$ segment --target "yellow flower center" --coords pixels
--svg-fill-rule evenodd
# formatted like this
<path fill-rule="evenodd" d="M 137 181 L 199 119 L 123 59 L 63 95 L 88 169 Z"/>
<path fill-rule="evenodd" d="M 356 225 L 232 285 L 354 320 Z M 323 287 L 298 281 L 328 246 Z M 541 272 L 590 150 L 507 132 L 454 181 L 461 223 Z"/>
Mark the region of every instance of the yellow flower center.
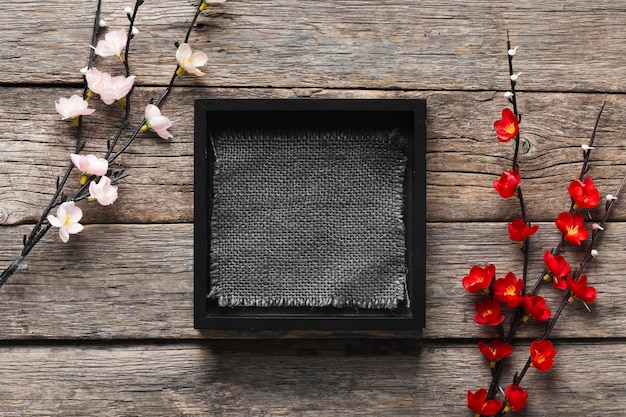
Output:
<path fill-rule="evenodd" d="M 566 228 L 568 237 L 569 236 L 575 236 L 577 235 L 579 230 L 579 226 L 575 225 L 577 226 L 567 226 Z"/>
<path fill-rule="evenodd" d="M 71 223 L 71 219 L 69 215 L 66 215 L 64 223 L 64 226 L 69 226 Z"/>
<path fill-rule="evenodd" d="M 517 291 L 515 286 L 511 285 L 509 285 L 506 289 L 504 294 L 506 295 L 513 296 L 517 295 Z"/>
<path fill-rule="evenodd" d="M 508 134 L 513 135 L 515 133 L 516 129 L 514 124 L 508 124 L 505 128 L 505 130 Z"/>

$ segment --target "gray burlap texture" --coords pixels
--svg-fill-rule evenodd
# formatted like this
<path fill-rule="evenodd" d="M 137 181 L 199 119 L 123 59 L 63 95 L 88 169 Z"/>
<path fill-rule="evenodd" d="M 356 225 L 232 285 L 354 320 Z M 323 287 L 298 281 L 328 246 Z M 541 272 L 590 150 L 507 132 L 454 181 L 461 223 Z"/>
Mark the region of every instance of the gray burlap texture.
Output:
<path fill-rule="evenodd" d="M 217 299 L 220 306 L 255 306 L 260 307 L 315 306 L 353 307 L 375 309 L 394 309 L 406 296 L 405 241 L 403 219 L 403 186 L 408 140 L 397 132 L 383 131 L 338 130 L 328 131 L 263 130 L 218 132 L 211 138 L 216 159 L 213 183 L 214 195 L 211 229 L 211 298 Z"/>

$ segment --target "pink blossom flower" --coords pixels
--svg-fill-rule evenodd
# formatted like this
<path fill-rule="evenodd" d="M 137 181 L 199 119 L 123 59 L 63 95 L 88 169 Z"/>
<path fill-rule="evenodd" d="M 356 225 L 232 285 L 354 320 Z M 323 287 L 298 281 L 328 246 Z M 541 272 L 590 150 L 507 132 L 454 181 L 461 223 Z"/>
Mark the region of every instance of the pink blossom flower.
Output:
<path fill-rule="evenodd" d="M 207 64 L 208 58 L 206 54 L 202 52 L 192 52 L 190 47 L 187 43 L 183 43 L 179 45 L 176 54 L 176 58 L 179 66 L 178 73 L 179 75 L 183 70 L 196 75 L 201 76 L 205 74 L 196 68 Z"/>
<path fill-rule="evenodd" d="M 66 243 L 69 239 L 69 234 L 76 234 L 83 230 L 83 226 L 79 222 L 82 217 L 82 211 L 79 207 L 78 208 L 72 200 L 61 204 L 57 210 L 56 216 L 48 215 L 47 218 L 48 222 L 53 226 L 59 228 L 59 235 L 62 241 Z"/>
<path fill-rule="evenodd" d="M 127 43 L 127 35 L 125 29 L 121 29 L 116 32 L 109 30 L 105 36 L 106 39 L 98 41 L 97 45 L 94 49 L 96 54 L 102 57 L 115 56 L 119 57 L 123 61 L 122 53 Z"/>
<path fill-rule="evenodd" d="M 118 187 L 114 185 L 111 185 L 111 180 L 106 176 L 102 176 L 98 182 L 92 181 L 89 186 L 90 199 L 96 199 L 101 205 L 105 206 L 113 204 L 116 200 L 118 196 L 118 192 L 117 191 Z"/>
<path fill-rule="evenodd" d="M 82 174 L 91 175 L 95 175 L 102 176 L 106 174 L 108 170 L 108 161 L 102 158 L 98 158 L 94 155 L 90 155 L 84 156 L 76 154 L 70 154 L 70 157 L 75 167 L 80 170 Z"/>
<path fill-rule="evenodd" d="M 152 104 L 148 104 L 145 109 L 145 113 L 146 123 L 142 128 L 142 130 L 149 130 L 158 134 L 162 139 L 167 139 L 174 137 L 166 130 L 172 126 L 171 121 L 166 117 L 161 115 L 160 109 L 156 106 Z"/>
<path fill-rule="evenodd" d="M 64 98 L 60 98 L 59 102 L 55 102 L 56 111 L 62 116 L 62 120 L 68 119 L 72 120 L 76 120 L 79 116 L 92 114 L 95 110 L 88 108 L 88 102 L 78 95 L 74 94 L 68 99 Z"/>
<path fill-rule="evenodd" d="M 104 87 L 99 94 L 103 102 L 108 105 L 112 104 L 116 100 L 122 100 L 130 91 L 133 87 L 135 76 L 123 77 L 125 76 L 117 76 L 105 81 Z"/>
<path fill-rule="evenodd" d="M 112 77 L 110 74 L 99 71 L 97 68 L 93 67 L 86 72 L 86 78 L 89 90 L 94 93 L 99 95 L 103 102 L 108 105 L 112 104 L 116 100 L 122 100 L 130 91 L 134 84 L 135 76 L 131 76 L 127 77 L 121 76 Z"/>
<path fill-rule="evenodd" d="M 108 73 L 100 72 L 96 67 L 92 67 L 87 70 L 86 74 L 85 74 L 89 90 L 96 94 L 100 94 L 104 89 L 111 77 Z"/>

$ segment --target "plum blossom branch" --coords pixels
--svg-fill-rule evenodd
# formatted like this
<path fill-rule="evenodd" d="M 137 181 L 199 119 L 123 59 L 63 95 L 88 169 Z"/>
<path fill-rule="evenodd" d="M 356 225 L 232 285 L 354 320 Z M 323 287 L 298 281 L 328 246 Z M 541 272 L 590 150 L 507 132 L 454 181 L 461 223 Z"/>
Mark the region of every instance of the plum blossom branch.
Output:
<path fill-rule="evenodd" d="M 491 380 L 488 390 L 482 388 L 475 392 L 467 391 L 467 406 L 478 416 L 501 416 L 505 413 L 520 410 L 526 403 L 529 394 L 520 385 L 529 368 L 533 367 L 542 372 L 548 371 L 552 367 L 557 351 L 548 339 L 566 306 L 576 300 L 582 301 L 586 308 L 597 297 L 597 290 L 587 284 L 587 276 L 583 274 L 588 263 L 598 255 L 597 244 L 617 198 L 626 180 L 626 175 L 614 194 L 606 196 L 605 213 L 601 220 L 593 225 L 590 241 L 578 267 L 572 272 L 569 264 L 560 253 L 565 244 L 578 246 L 589 237 L 582 210 L 597 208 L 600 201 L 600 192 L 596 189 L 592 179 L 588 177 L 590 158 L 601 116 L 606 103 L 605 97 L 595 122 L 592 134 L 587 144 L 583 145 L 583 161 L 579 177 L 569 183 L 567 190 L 571 198 L 569 210 L 561 213 L 555 221 L 555 225 L 563 235 L 556 249 L 544 253 L 545 269 L 530 291 L 526 291 L 529 260 L 529 238 L 539 226 L 532 226 L 526 216 L 526 206 L 522 195 L 519 158 L 520 128 L 521 116 L 518 111 L 516 84 L 521 74 L 513 71 L 513 58 L 517 52 L 517 47 L 512 48 L 507 32 L 507 50 L 510 84 L 510 90 L 504 94 L 514 109 L 504 108 L 501 119 L 493 124 L 499 142 L 513 141 L 515 145 L 511 172 L 503 172 L 499 179 L 493 182 L 494 189 L 503 198 L 518 197 L 522 217 L 513 220 L 508 226 L 510 240 L 517 241 L 523 253 L 523 278 L 519 279 L 510 271 L 504 277 L 495 279 L 495 266 L 490 264 L 483 268 L 473 265 L 469 275 L 463 278 L 463 285 L 468 292 L 484 291 L 487 295 L 479 302 L 475 302 L 475 323 L 494 326 L 500 338 L 478 344 L 481 352 L 490 362 Z M 504 364 L 513 349 L 514 338 L 518 327 L 531 318 L 545 325 L 542 335 L 530 344 L 529 357 L 521 370 L 515 374 L 510 385 L 503 390 L 500 385 Z M 537 294 L 539 287 L 551 278 L 556 291 L 566 291 L 554 315 L 544 298 Z M 508 335 L 504 330 L 504 306 L 514 310 L 509 324 Z M 504 397 L 503 401 L 496 399 L 499 392 Z"/>
<path fill-rule="evenodd" d="M 98 0 L 94 20 L 91 43 L 90 53 L 87 65 L 81 72 L 85 75 L 82 99 L 78 96 L 60 100 L 54 104 L 63 119 L 72 120 L 76 127 L 74 155 L 63 176 L 57 178 L 55 192 L 28 236 L 24 234 L 22 251 L 0 275 L 0 288 L 20 268 L 25 269 L 23 262 L 25 258 L 46 233 L 53 227 L 57 227 L 62 241 L 67 242 L 70 235 L 81 231 L 83 227 L 79 222 L 82 217 L 82 211 L 75 203 L 86 199 L 97 201 L 102 205 L 110 205 L 118 198 L 117 183 L 128 175 L 122 170 L 113 171 L 109 169 L 117 158 L 132 144 L 140 132 L 148 130 L 157 133 L 160 137 L 169 139 L 173 136 L 166 130 L 172 125 L 169 119 L 162 115 L 158 107 L 169 94 L 176 79 L 182 72 L 178 70 L 184 66 L 179 62 L 169 83 L 155 105 L 151 103 L 146 107 L 144 119 L 116 152 L 115 149 L 129 123 L 131 108 L 130 98 L 134 90 L 134 78 L 131 74 L 129 60 L 130 42 L 138 32 L 135 22 L 139 7 L 143 4 L 145 0 L 136 0 L 134 8 L 126 8 L 129 25 L 127 30 L 109 31 L 103 40 L 97 43 L 100 28 L 107 26 L 105 21 L 101 19 L 101 0 Z M 98 94 L 105 104 L 111 104 L 115 101 L 119 101 L 125 109 L 123 118 L 112 140 L 107 140 L 105 158 L 97 158 L 93 155 L 85 157 L 79 155 L 85 145 L 83 137 L 83 116 L 93 113 L 93 109 L 88 108 L 88 101 L 94 94 Z M 96 69 L 93 65 L 97 56 L 117 56 L 123 64 L 125 76 L 113 77 Z M 186 45 L 199 15 L 208 5 L 222 3 L 226 0 L 203 0 L 198 6 L 184 38 Z M 63 191 L 75 167 L 81 170 L 81 182 L 76 191 L 68 198 Z M 195 53 L 190 56 L 185 68 L 188 72 L 195 73 L 195 67 L 203 65 L 208 61 L 203 53 Z M 106 169 L 92 169 L 101 162 L 106 165 Z M 54 207 L 58 207 L 56 215 L 50 214 Z"/>

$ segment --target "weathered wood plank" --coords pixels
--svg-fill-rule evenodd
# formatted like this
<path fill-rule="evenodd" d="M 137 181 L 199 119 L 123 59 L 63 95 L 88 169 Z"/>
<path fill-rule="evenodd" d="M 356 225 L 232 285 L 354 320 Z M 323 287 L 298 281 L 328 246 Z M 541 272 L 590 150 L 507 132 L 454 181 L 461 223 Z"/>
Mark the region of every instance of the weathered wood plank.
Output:
<path fill-rule="evenodd" d="M 157 225 L 112 225 L 89 225 L 81 234 L 72 237 L 68 244 L 62 244 L 54 232 L 50 232 L 26 260 L 30 270 L 18 272 L 0 291 L 0 339 L 112 339 L 234 337 L 272 337 L 347 336 L 341 333 L 279 332 L 260 333 L 232 332 L 200 332 L 193 329 L 193 229 L 191 224 Z M 510 270 L 521 277 L 521 255 L 516 244 L 508 241 L 505 223 L 434 223 L 428 225 L 427 298 L 427 326 L 423 336 L 427 339 L 461 339 L 494 336 L 494 330 L 474 323 L 473 302 L 481 299 L 482 295 L 465 293 L 460 281 L 473 264 L 495 263 L 498 277 Z M 622 292 L 626 260 L 623 255 L 623 239 L 626 223 L 612 223 L 599 245 L 599 258 L 588 269 L 590 285 L 597 286 L 599 295 L 589 315 L 580 302 L 569 306 L 553 332 L 558 337 L 583 338 L 626 337 L 622 313 L 626 304 Z M 556 246 L 559 236 L 552 224 L 542 224 L 534 242 L 530 268 L 530 279 L 534 281 L 541 275 L 543 250 Z M 5 268 L 17 253 L 22 234 L 28 230 L 25 226 L 0 228 L 3 243 L 0 249 L 0 262 Z M 521 331 L 520 336 L 537 338 L 543 327 L 531 321 Z M 557 294 L 548 287 L 544 293 L 555 311 Z M 361 336 L 403 337 L 399 334 L 363 332 Z M 574 250 L 566 253 L 573 265 L 578 261 Z"/>
<path fill-rule="evenodd" d="M 495 140 L 492 125 L 506 104 L 504 98 L 493 92 L 448 93 L 444 92 L 402 92 L 288 89 L 175 89 L 162 111 L 173 120 L 174 139 L 170 144 L 150 133 L 142 135 L 119 161 L 131 176 L 120 186 L 120 198 L 113 206 L 86 211 L 86 222 L 192 222 L 193 216 L 193 99 L 206 97 L 241 98 L 314 96 L 320 98 L 398 98 L 425 97 L 428 101 L 427 187 L 429 221 L 508 220 L 518 215 L 520 209 L 514 200 L 503 201 L 490 186 L 503 170 L 511 169 L 512 144 L 500 144 Z M 5 99 L 0 102 L 0 140 L 3 145 L 0 149 L 0 224 L 14 224 L 37 219 L 52 193 L 57 176 L 63 173 L 74 148 L 73 129 L 70 123 L 62 122 L 54 110 L 54 101 L 78 91 L 71 89 L 4 88 Z M 565 186 L 580 172 L 581 151 L 580 145 L 587 142 L 604 96 L 599 94 L 559 94 L 529 93 L 520 95 L 520 108 L 523 113 L 522 134 L 524 145 L 521 160 L 523 183 L 530 219 L 550 221 L 570 204 Z M 613 193 L 626 169 L 626 163 L 622 157 L 626 150 L 621 130 L 623 116 L 626 112 L 626 97 L 619 95 L 610 95 L 599 129 L 590 172 L 603 194 Z M 108 108 L 96 100 L 93 105 L 97 110 L 85 123 L 86 151 L 103 155 L 106 137 L 111 137 L 122 112 L 118 105 Z M 160 93 L 160 89 L 140 88 L 133 100 L 135 110 L 132 127 L 140 122 L 145 104 Z M 613 219 L 626 219 L 626 206 L 618 204 Z"/>
<path fill-rule="evenodd" d="M 13 346 L 1 348 L 0 375 L 0 403 L 6 417 L 30 415 L 65 416 L 91 415 L 106 416 L 312 416 L 329 415 L 358 416 L 471 415 L 465 404 L 466 391 L 488 386 L 489 378 L 488 367 L 475 346 L 454 344 L 449 346 L 421 345 L 412 341 L 379 342 L 373 343 L 353 341 L 315 342 L 232 341 L 201 344 L 148 344 L 141 346 Z M 622 343 L 600 345 L 557 342 L 556 365 L 546 374 L 531 369 L 522 383 L 529 391 L 528 407 L 515 415 L 540 417 L 544 416 L 619 415 L 626 406 L 626 345 Z M 524 362 L 527 347 L 523 344 L 511 359 L 517 369 Z M 593 357 L 593 366 L 582 365 L 589 357 Z M 511 380 L 507 378 L 502 380 L 505 387 Z"/>
<path fill-rule="evenodd" d="M 409 1 L 387 0 L 374 2 L 363 0 L 281 1 L 232 0 L 202 16 L 190 42 L 210 56 L 205 79 L 186 78 L 185 82 L 193 85 L 254 87 L 258 86 L 397 89 L 478 90 L 506 89 L 507 84 L 505 46 L 506 30 L 510 31 L 514 43 L 520 45 L 518 69 L 524 73 L 519 87 L 532 90 L 624 92 L 621 69 L 626 67 L 626 56 L 622 53 L 623 35 L 621 30 L 626 23 L 626 12 L 619 2 L 603 3 L 582 0 L 565 4 L 557 0 L 532 0 L 513 6 L 507 1 Z M 87 60 L 95 4 L 78 0 L 46 2 L 46 7 L 34 7 L 28 3 L 13 1 L 0 3 L 0 71 L 2 83 L 80 83 L 81 77 L 78 71 Z M 194 1 L 166 0 L 143 5 L 137 24 L 140 33 L 133 41 L 131 66 L 141 84 L 165 84 L 174 69 L 174 42 L 181 40 L 194 11 Z M 102 17 L 115 29 L 128 23 L 123 8 L 129 5 L 126 0 L 104 1 Z M 100 60 L 98 66 L 110 65 L 111 60 Z"/>

